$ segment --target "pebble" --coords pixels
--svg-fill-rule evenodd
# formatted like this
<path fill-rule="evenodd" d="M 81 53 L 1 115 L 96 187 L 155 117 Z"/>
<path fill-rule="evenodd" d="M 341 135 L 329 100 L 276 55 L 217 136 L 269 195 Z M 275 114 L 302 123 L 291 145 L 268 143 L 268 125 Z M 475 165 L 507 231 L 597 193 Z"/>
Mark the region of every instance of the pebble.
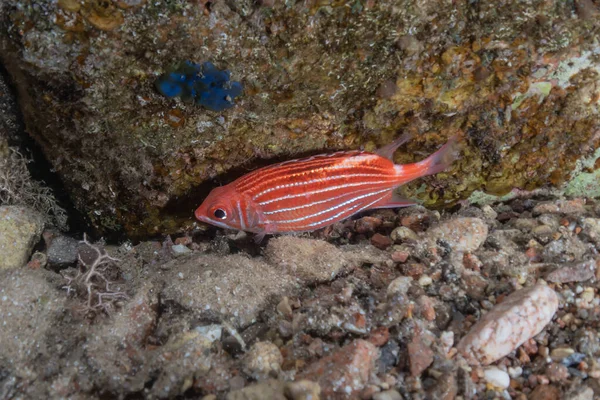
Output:
<path fill-rule="evenodd" d="M 482 243 L 484 243 L 488 234 L 488 228 L 486 223 L 482 220 L 478 218 L 464 217 L 466 218 L 457 218 L 449 220 L 428 231 L 429 238 L 434 241 L 443 240 L 447 243 L 454 252 L 471 252 L 478 249 Z"/>
<path fill-rule="evenodd" d="M 298 375 L 298 379 L 306 379 L 320 383 L 322 398 L 357 398 L 361 391 L 367 383 L 371 374 L 375 369 L 375 361 L 378 356 L 378 352 L 377 347 L 365 340 L 357 339 L 336 351 L 332 354 L 321 359 L 307 366 L 305 370 Z"/>
<path fill-rule="evenodd" d="M 401 400 L 403 399 L 401 395 L 400 395 L 398 391 L 391 389 L 393 390 L 388 390 L 377 393 L 373 395 L 372 399 L 375 400 Z"/>
<path fill-rule="evenodd" d="M 170 247 L 173 255 L 176 257 L 184 255 L 193 252 L 188 247 L 182 244 L 177 244 Z"/>
<path fill-rule="evenodd" d="M 392 261 L 400 263 L 405 263 L 410 255 L 408 252 L 404 251 L 394 251 L 391 256 L 392 260 Z"/>
<path fill-rule="evenodd" d="M 470 364 L 475 365 L 481 364 L 487 365 L 499 359 L 514 350 L 530 338 L 538 334 L 551 320 L 558 308 L 558 298 L 554 290 L 544 285 L 540 284 L 517 291 L 506 297 L 502 303 L 496 305 L 493 309 L 483 316 L 479 322 L 474 325 L 463 339 L 458 344 L 457 348 L 465 357 Z"/>
<path fill-rule="evenodd" d="M 487 382 L 495 387 L 502 389 L 508 388 L 510 384 L 510 378 L 508 373 L 496 367 L 491 367 L 484 370 L 484 378 Z"/>
<path fill-rule="evenodd" d="M 556 363 L 551 363 L 547 368 L 545 373 L 548 377 L 551 382 L 559 382 L 566 381 L 570 375 L 568 369 L 565 365 Z"/>
<path fill-rule="evenodd" d="M 44 223 L 42 217 L 37 213 L 27 208 L 18 206 L 0 206 L 0 270 L 5 269 L 14 269 L 24 266 L 28 261 L 34 246 L 40 238 Z"/>
<path fill-rule="evenodd" d="M 534 216 L 542 214 L 565 214 L 569 215 L 576 214 L 581 214 L 586 212 L 585 205 L 585 201 L 580 199 L 576 199 L 572 200 L 560 200 L 553 202 L 545 203 L 541 203 L 537 205 L 533 208 L 532 212 Z"/>
<path fill-rule="evenodd" d="M 214 342 L 220 340 L 222 335 L 222 326 L 214 324 L 213 325 L 201 326 L 195 328 L 195 331 L 205 338 L 209 340 L 210 342 Z"/>
<path fill-rule="evenodd" d="M 354 227 L 355 231 L 362 234 L 367 233 L 373 232 L 382 225 L 382 220 L 379 218 L 369 216 L 365 216 L 357 220 Z"/>
<path fill-rule="evenodd" d="M 598 245 L 600 244 L 600 218 L 584 218 L 581 225 L 582 230 L 581 235 L 585 237 Z"/>
<path fill-rule="evenodd" d="M 600 266 L 600 258 L 593 260 L 589 260 L 584 262 L 572 263 L 559 268 L 551 272 L 546 276 L 546 280 L 550 282 L 562 283 L 587 281 L 595 276 L 596 271 Z"/>
<path fill-rule="evenodd" d="M 383 326 L 371 331 L 371 332 L 368 339 L 369 342 L 378 347 L 380 347 L 384 345 L 388 342 L 389 338 L 389 331 L 387 327 Z"/>
<path fill-rule="evenodd" d="M 553 361 L 561 362 L 564 359 L 571 356 L 575 353 L 575 350 L 571 348 L 565 347 L 554 348 L 550 353 L 550 356 Z"/>
<path fill-rule="evenodd" d="M 256 379 L 269 376 L 270 373 L 277 373 L 280 371 L 283 358 L 279 349 L 276 345 L 271 342 L 266 341 L 264 342 L 256 342 L 250 349 L 244 358 L 244 371 Z"/>
<path fill-rule="evenodd" d="M 392 240 L 387 236 L 381 235 L 383 234 L 375 233 L 371 238 L 371 244 L 376 247 L 382 250 L 384 250 L 388 248 L 392 244 Z"/>
<path fill-rule="evenodd" d="M 431 222 L 431 218 L 426 214 L 413 214 L 402 217 L 400 222 L 402 226 L 406 227 L 410 229 L 415 232 L 422 232 L 428 228 Z"/>
<path fill-rule="evenodd" d="M 432 350 L 424 343 L 420 334 L 414 334 L 412 341 L 408 345 L 409 364 L 410 368 L 411 376 L 416 377 L 422 374 L 423 371 L 433 362 L 434 354 Z"/>
<path fill-rule="evenodd" d="M 301 381 L 291 382 L 287 383 L 284 389 L 285 396 L 291 400 L 318 400 L 320 397 L 321 389 L 318 383 L 307 380 L 299 380 Z"/>
<path fill-rule="evenodd" d="M 415 243 L 419 241 L 419 236 L 413 231 L 409 227 L 402 226 L 393 230 L 390 236 L 391 240 L 398 244 L 406 242 L 411 242 Z"/>
<path fill-rule="evenodd" d="M 532 233 L 537 240 L 544 245 L 549 243 L 552 239 L 553 234 L 555 230 L 551 227 L 547 225 L 541 225 L 536 227 L 535 227 L 532 232 Z"/>
<path fill-rule="evenodd" d="M 393 280 L 389 285 L 387 289 L 387 297 L 390 298 L 397 296 L 404 296 L 408 291 L 414 279 L 410 277 L 401 276 Z"/>
<path fill-rule="evenodd" d="M 79 242 L 75 239 L 65 236 L 58 236 L 53 238 L 48 248 L 47 254 L 49 266 L 58 267 L 65 267 L 73 264 L 77 261 L 78 255 Z"/>
<path fill-rule="evenodd" d="M 562 396 L 561 391 L 559 388 L 553 385 L 538 385 L 531 393 L 528 398 L 530 400 L 560 400 Z"/>
<path fill-rule="evenodd" d="M 424 287 L 427 286 L 431 285 L 433 282 L 432 278 L 430 276 L 426 275 L 422 275 L 419 279 L 418 281 L 419 285 L 424 286 Z"/>

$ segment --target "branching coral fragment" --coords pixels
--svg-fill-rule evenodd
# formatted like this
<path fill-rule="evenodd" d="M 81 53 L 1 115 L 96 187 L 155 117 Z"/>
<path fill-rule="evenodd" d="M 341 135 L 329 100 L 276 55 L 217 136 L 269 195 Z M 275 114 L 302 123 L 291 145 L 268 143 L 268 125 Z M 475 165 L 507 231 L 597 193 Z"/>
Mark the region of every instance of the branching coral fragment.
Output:
<path fill-rule="evenodd" d="M 79 267 L 78 271 L 72 276 L 63 274 L 68 283 L 62 288 L 67 290 L 67 294 L 76 296 L 84 299 L 85 303 L 81 311 L 87 315 L 94 316 L 99 312 L 103 312 L 108 315 L 121 301 L 128 300 L 127 294 L 118 288 L 113 288 L 115 282 L 108 279 L 119 274 L 117 264 L 120 260 L 112 257 L 100 246 L 90 243 L 84 233 L 78 257 Z"/>

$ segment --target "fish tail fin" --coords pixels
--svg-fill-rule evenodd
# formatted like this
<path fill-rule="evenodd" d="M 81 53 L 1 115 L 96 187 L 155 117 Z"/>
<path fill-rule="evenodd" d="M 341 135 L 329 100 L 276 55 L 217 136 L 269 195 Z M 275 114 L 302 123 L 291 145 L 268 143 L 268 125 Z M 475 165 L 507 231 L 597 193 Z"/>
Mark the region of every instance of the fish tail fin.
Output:
<path fill-rule="evenodd" d="M 456 135 L 449 139 L 447 143 L 442 146 L 441 148 L 421 162 L 417 163 L 422 168 L 422 172 L 421 176 L 426 176 L 436 174 L 448 168 L 459 156 L 458 149 L 459 137 Z"/>
<path fill-rule="evenodd" d="M 376 154 L 382 157 L 392 160 L 394 152 L 403 144 L 410 140 L 412 138 L 412 134 L 408 133 L 405 133 L 391 143 L 377 150 L 375 153 Z"/>

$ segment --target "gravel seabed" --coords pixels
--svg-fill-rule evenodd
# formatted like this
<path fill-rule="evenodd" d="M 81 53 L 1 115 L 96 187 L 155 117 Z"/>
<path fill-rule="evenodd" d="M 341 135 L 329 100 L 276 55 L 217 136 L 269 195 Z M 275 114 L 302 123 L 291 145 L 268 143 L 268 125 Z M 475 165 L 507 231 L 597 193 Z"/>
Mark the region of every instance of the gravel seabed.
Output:
<path fill-rule="evenodd" d="M 257 246 L 249 236 L 216 230 L 213 238 L 186 236 L 152 242 L 103 246 L 90 240 L 77 246 L 56 232 L 43 232 L 24 266 L 0 270 L 0 377 L 0 398 L 57 398 L 344 399 L 592 399 L 600 396 L 599 284 L 600 204 L 584 199 L 517 198 L 509 202 L 482 206 L 463 205 L 458 211 L 441 213 L 420 207 L 375 211 L 308 235 L 271 237 Z"/>

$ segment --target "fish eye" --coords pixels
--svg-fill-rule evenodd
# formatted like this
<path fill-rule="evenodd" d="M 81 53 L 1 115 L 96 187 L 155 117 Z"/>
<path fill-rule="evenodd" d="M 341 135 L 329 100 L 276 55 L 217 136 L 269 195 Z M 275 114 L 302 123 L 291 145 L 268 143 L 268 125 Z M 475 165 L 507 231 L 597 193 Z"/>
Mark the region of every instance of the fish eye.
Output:
<path fill-rule="evenodd" d="M 216 218 L 221 219 L 225 219 L 227 216 L 227 214 L 225 210 L 219 208 L 215 210 L 214 213 L 213 213 Z"/>

